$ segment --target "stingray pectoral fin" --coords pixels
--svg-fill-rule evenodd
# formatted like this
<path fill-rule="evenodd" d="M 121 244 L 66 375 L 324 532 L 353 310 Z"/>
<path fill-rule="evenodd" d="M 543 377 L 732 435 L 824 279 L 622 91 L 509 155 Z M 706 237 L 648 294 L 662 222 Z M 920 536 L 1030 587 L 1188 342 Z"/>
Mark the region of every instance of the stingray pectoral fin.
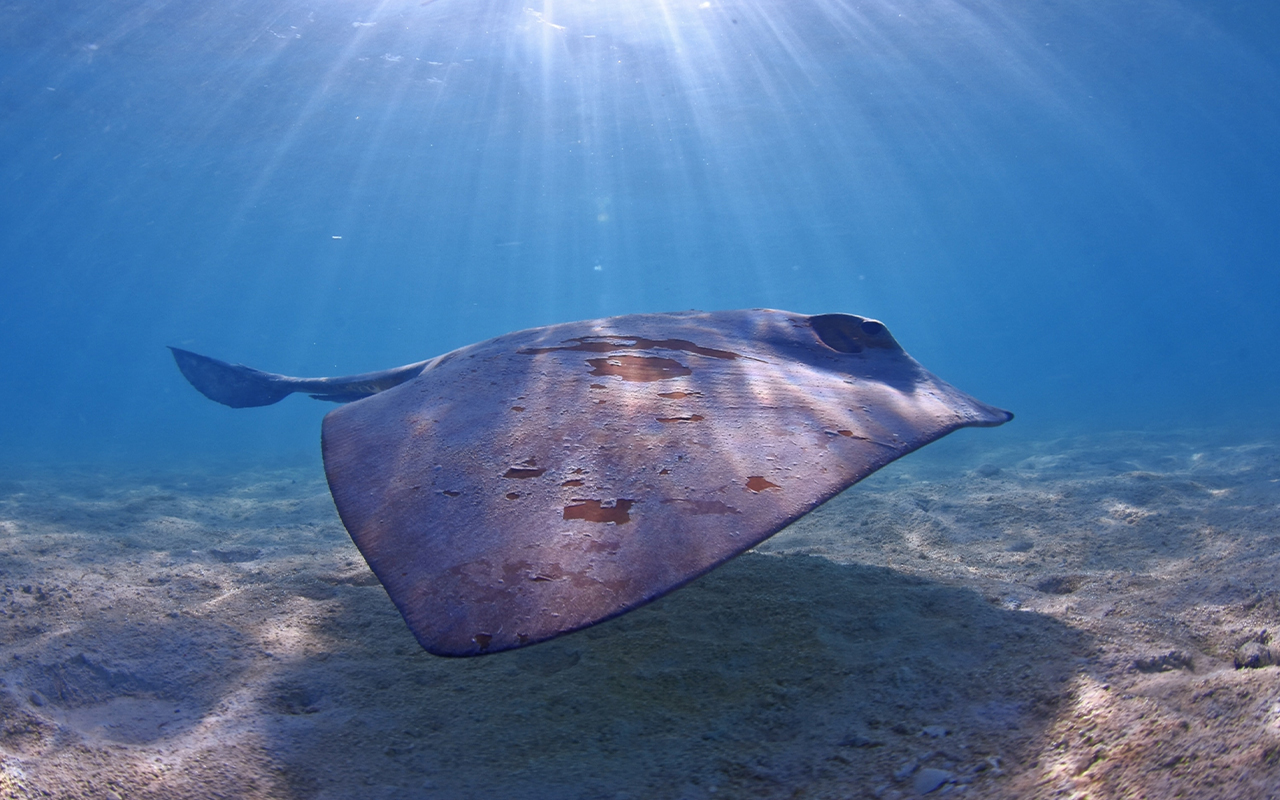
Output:
<path fill-rule="evenodd" d="M 253 407 L 274 404 L 296 390 L 290 379 L 285 376 L 264 372 L 242 365 L 229 363 L 175 347 L 169 347 L 182 374 L 201 394 L 219 403 L 235 408 Z"/>

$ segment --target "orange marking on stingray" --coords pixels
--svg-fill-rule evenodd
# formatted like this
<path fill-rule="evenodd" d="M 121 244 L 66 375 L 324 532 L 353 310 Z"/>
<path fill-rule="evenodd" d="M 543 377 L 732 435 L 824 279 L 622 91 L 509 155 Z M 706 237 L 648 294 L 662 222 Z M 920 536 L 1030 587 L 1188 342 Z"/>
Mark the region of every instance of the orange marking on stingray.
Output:
<path fill-rule="evenodd" d="M 592 499 L 574 499 L 577 504 L 564 507 L 563 514 L 563 519 L 568 520 L 578 519 L 590 522 L 624 524 L 630 521 L 629 511 L 635 501 L 630 499 L 617 499 L 613 506 L 604 506 L 602 500 Z"/>
<path fill-rule="evenodd" d="M 654 357 L 622 355 L 605 358 L 588 359 L 587 363 L 594 368 L 589 374 L 601 376 L 616 376 L 628 381 L 641 382 L 649 382 L 690 375 L 692 372 L 689 368 L 673 359 Z"/>
<path fill-rule="evenodd" d="M 771 488 L 782 488 L 777 484 L 773 483 L 762 476 L 749 476 L 745 486 L 752 492 L 758 493 Z"/>

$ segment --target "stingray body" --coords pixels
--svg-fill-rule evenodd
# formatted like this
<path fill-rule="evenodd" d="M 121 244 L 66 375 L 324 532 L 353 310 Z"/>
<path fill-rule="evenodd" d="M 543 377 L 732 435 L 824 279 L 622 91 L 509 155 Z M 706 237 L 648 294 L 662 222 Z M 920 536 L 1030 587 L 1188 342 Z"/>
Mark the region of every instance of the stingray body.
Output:
<path fill-rule="evenodd" d="M 935 377 L 905 353 L 882 323 L 850 314 L 806 315 L 771 310 L 633 315 L 549 326 L 509 334 L 398 369 L 343 378 L 291 379 L 173 349 L 182 373 L 205 395 L 231 406 L 265 405 L 296 391 L 348 403 L 325 416 L 322 443 L 328 484 L 345 527 L 423 647 L 436 655 L 468 656 L 520 647 L 585 627 L 651 601 L 752 547 L 873 471 L 960 427 L 1001 425 L 1013 415 L 978 401 Z"/>

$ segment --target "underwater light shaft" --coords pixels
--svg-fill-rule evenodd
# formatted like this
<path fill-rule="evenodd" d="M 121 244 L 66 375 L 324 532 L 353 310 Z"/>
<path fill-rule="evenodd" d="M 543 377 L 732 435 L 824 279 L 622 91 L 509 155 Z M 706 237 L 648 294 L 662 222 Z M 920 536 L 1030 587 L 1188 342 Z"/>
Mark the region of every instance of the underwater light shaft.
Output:
<path fill-rule="evenodd" d="M 634 2 L 231 3 L 114 3 L 108 16 L 98 4 L 66 0 L 53 12 L 5 8 L 3 167 L 4 276 L 7 406 L 14 418 L 58 419 L 53 432 L 23 439 L 43 452 L 55 441 L 132 450 L 185 429 L 148 390 L 168 379 L 162 361 L 140 355 L 166 344 L 230 354 L 292 374 L 345 374 L 417 359 L 518 328 L 631 312 L 758 307 L 855 312 L 889 320 L 914 354 L 982 394 L 1040 416 L 1148 420 L 1152 404 L 1192 418 L 1247 406 L 1238 368 L 1248 362 L 1254 385 L 1276 386 L 1277 320 L 1246 300 L 1280 292 L 1273 269 L 1278 97 L 1275 65 L 1237 28 L 1183 2 L 1109 4 L 1105 13 L 1044 3 Z M 1221 327 L 1225 348 L 1182 330 L 1189 308 Z M 269 432 L 305 438 L 310 426 L 281 419 Z M 141 426 L 118 408 L 143 409 L 161 424 Z M 1119 395 L 1105 387 L 1134 379 L 1145 389 Z M 1027 380 L 1013 379 L 1005 364 L 1035 365 Z M 1179 376 L 1189 362 L 1210 377 L 1190 383 Z M 1148 357 L 1176 346 L 1177 362 Z M 993 349 L 1009 354 L 1005 363 L 978 356 Z"/>

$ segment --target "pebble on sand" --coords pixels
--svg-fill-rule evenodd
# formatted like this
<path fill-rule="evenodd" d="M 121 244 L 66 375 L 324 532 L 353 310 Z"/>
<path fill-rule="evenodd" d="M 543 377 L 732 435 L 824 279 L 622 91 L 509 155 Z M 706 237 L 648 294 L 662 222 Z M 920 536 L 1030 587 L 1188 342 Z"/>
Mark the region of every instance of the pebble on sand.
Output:
<path fill-rule="evenodd" d="M 1275 664 L 1275 656 L 1268 646 L 1255 640 L 1247 642 L 1239 647 L 1234 654 L 1234 665 L 1236 669 L 1249 668 L 1259 668 Z"/>
<path fill-rule="evenodd" d="M 951 773 L 941 769 L 933 768 L 923 768 L 916 773 L 913 782 L 913 788 L 917 794 L 928 794 L 954 778 Z"/>

